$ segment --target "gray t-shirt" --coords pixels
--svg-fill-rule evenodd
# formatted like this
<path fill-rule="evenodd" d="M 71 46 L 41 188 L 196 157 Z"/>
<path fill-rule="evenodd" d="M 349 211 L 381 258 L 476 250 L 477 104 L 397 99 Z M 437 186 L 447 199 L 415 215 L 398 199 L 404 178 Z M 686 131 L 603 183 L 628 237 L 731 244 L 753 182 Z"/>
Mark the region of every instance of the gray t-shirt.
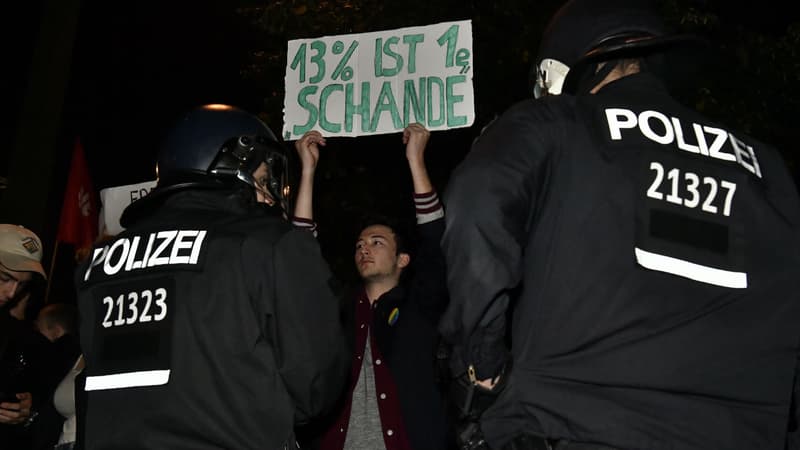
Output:
<path fill-rule="evenodd" d="M 348 429 L 344 446 L 344 450 L 376 450 L 385 449 L 378 405 L 373 364 L 370 345 L 369 332 L 368 334 L 362 360 L 361 368 L 357 382 L 353 392 Z"/>

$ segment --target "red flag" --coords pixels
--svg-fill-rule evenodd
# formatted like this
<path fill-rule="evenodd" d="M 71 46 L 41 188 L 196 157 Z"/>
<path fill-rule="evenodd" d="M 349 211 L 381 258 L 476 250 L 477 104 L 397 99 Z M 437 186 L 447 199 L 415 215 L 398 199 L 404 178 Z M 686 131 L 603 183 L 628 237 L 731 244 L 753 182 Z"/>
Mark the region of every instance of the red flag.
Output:
<path fill-rule="evenodd" d="M 72 244 L 78 249 L 91 246 L 97 235 L 98 213 L 97 202 L 89 174 L 82 146 L 77 138 L 73 154 L 60 219 L 57 240 L 63 242 Z"/>

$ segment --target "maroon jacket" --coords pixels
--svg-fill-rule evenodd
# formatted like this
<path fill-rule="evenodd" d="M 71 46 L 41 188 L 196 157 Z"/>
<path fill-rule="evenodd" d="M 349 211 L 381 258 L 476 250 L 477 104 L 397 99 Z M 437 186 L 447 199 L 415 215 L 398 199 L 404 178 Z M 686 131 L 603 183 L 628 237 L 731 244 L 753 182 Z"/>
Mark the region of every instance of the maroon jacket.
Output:
<path fill-rule="evenodd" d="M 384 440 L 387 450 L 406 449 L 434 450 L 447 448 L 447 423 L 444 400 L 435 378 L 435 352 L 440 339 L 435 327 L 447 302 L 443 263 L 439 243 L 444 227 L 443 218 L 419 225 L 417 231 L 420 239 L 412 259 L 413 271 L 402 283 L 380 297 L 371 308 L 362 287 L 355 296 L 355 300 L 346 305 L 345 321 L 353 351 L 351 380 L 344 404 L 337 417 L 324 435 L 320 449 L 337 450 L 343 448 L 349 421 L 352 396 L 360 370 L 368 333 L 374 363 L 376 390 L 379 394 L 378 403 Z M 395 308 L 399 312 L 392 318 Z"/>

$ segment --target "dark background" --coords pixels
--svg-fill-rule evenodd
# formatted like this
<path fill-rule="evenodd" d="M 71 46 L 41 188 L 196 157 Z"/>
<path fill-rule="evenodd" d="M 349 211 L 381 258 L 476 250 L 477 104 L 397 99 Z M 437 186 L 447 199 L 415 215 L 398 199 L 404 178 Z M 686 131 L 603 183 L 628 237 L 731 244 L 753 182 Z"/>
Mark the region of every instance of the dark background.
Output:
<path fill-rule="evenodd" d="M 562 1 L 409 0 L 404 2 L 295 0 L 291 1 L 159 1 L 113 2 L 97 0 L 74 0 L 78 5 L 73 44 L 59 50 L 69 65 L 48 81 L 64 83 L 61 113 L 41 125 L 56 129 L 56 141 L 45 149 L 53 165 L 25 182 L 45 188 L 46 216 L 43 223 L 25 224 L 41 234 L 50 258 L 75 137 L 82 139 L 95 190 L 153 179 L 155 155 L 161 136 L 183 111 L 204 103 L 232 103 L 260 116 L 279 134 L 281 127 L 287 39 L 372 31 L 464 19 L 473 20 L 474 76 L 477 122 L 470 128 L 433 133 L 427 152 L 429 171 L 436 189 L 443 191 L 449 175 L 485 124 L 512 104 L 528 96 L 528 73 L 545 23 Z M 709 40 L 706 73 L 679 96 L 711 117 L 778 147 L 797 174 L 795 132 L 800 111 L 800 16 L 792 2 L 665 0 L 662 9 L 675 28 L 697 33 Z M 317 175 L 315 206 L 322 246 L 337 275 L 352 280 L 352 244 L 356 219 L 366 210 L 413 218 L 410 179 L 399 134 L 372 137 L 334 138 L 323 151 Z M 33 0 L 7 7 L 3 31 L 4 126 L 0 176 L 8 175 L 11 151 L 21 151 L 20 142 L 37 138 L 36 133 L 19 127 L 21 112 L 33 102 L 54 101 L 36 97 L 28 87 L 34 78 L 51 74 L 33 63 L 48 27 L 67 19 L 52 12 L 55 0 Z M 70 251 L 60 251 L 55 280 L 67 297 L 72 260 Z M 5 210 L 2 221 L 15 222 L 14 211 Z"/>

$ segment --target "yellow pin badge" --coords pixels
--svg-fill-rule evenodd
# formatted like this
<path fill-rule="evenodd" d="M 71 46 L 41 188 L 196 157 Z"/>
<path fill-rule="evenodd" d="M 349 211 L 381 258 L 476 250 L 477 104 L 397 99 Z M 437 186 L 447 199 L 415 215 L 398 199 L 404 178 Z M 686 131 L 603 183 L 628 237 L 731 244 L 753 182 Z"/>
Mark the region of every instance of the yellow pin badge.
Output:
<path fill-rule="evenodd" d="M 388 317 L 388 322 L 389 326 L 393 326 L 397 321 L 399 317 L 399 310 L 396 306 L 395 308 L 393 308 Z"/>

